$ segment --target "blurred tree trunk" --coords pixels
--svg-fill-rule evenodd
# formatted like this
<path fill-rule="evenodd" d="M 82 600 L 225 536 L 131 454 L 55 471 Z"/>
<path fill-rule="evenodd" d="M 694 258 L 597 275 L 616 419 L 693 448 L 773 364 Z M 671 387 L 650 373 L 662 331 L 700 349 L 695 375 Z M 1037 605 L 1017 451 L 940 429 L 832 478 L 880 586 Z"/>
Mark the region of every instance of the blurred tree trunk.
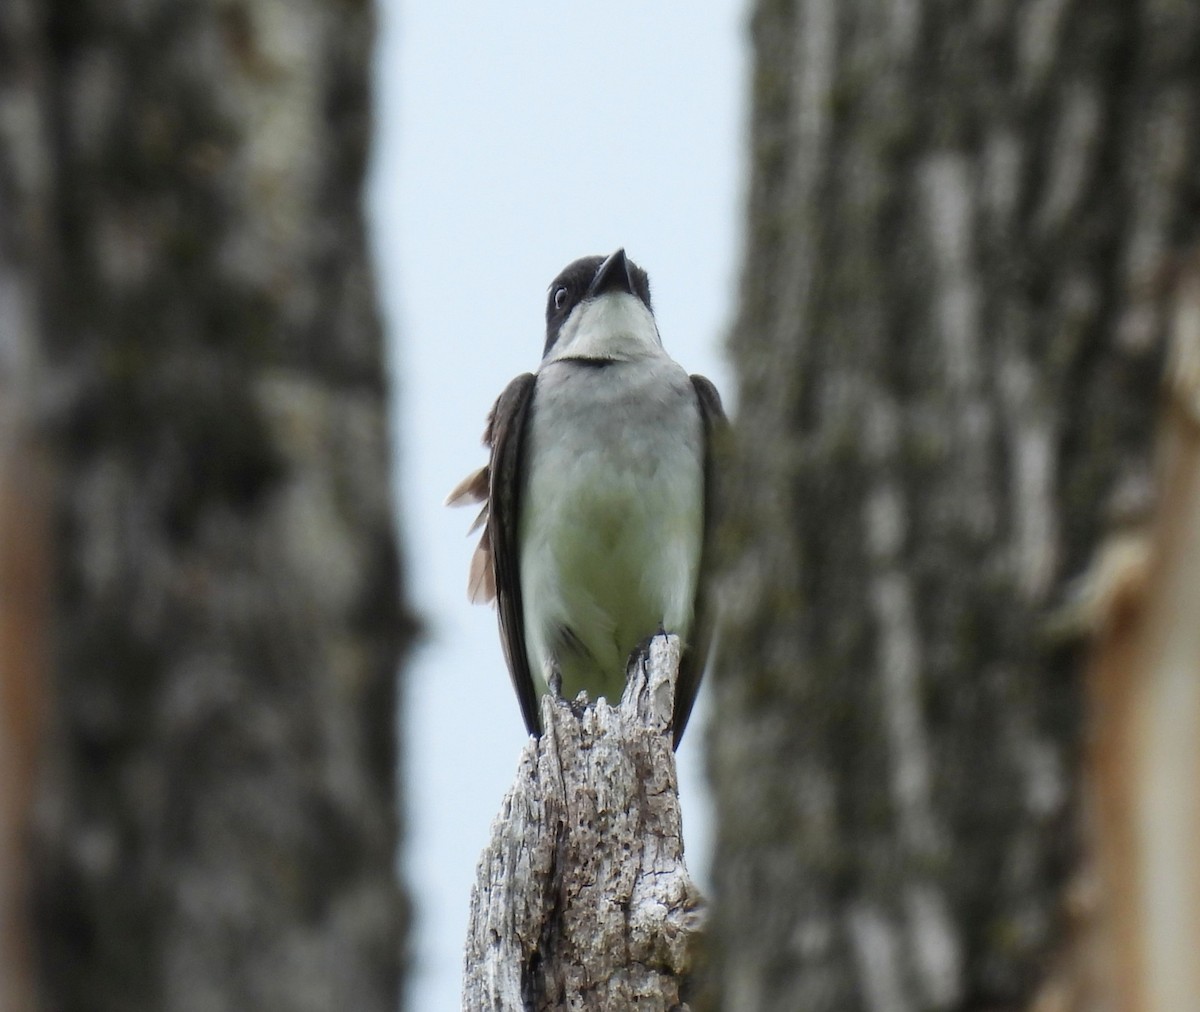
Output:
<path fill-rule="evenodd" d="M 1180 253 L 1195 244 L 1200 196 L 1200 7 L 1168 0 L 1039 0 L 962 4 L 763 0 L 754 14 L 752 161 L 747 251 L 733 349 L 741 380 L 728 622 L 715 687 L 712 767 L 718 802 L 713 979 L 723 1009 L 985 1010 L 1097 1008 L 1067 986 L 1046 990 L 1097 900 L 1083 854 L 1085 705 L 1081 627 L 1095 624 L 1071 591 L 1115 536 L 1153 509 L 1152 441 L 1157 420 L 1169 297 Z"/>
<path fill-rule="evenodd" d="M 35 987 L 46 1010 L 392 1010 L 396 1005 L 406 916 L 396 877 L 395 666 L 412 633 L 400 589 L 390 496 L 384 355 L 360 203 L 370 124 L 371 4 L 354 0 L 140 0 L 6 0 L 0 7 L 0 395 L 4 480 L 0 495 L 0 627 L 5 802 L 0 807 L 0 957 Z"/>

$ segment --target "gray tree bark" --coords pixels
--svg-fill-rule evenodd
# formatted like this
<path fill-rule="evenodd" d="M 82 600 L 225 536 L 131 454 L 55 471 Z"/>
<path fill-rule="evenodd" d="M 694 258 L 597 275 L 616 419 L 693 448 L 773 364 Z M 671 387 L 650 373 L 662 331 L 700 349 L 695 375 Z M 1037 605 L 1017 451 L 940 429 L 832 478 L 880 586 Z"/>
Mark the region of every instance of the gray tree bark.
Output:
<path fill-rule="evenodd" d="M 1150 506 L 1151 448 L 1162 367 L 1166 276 L 1195 235 L 1200 183 L 1200 10 L 1185 2 L 1032 0 L 955 5 L 828 0 L 759 2 L 753 18 L 752 180 L 740 310 L 731 341 L 741 388 L 723 656 L 713 679 L 712 769 L 719 807 L 713 918 L 714 1002 L 732 1010 L 1018 1009 L 1030 1002 L 1072 932 L 1070 886 L 1079 868 L 1083 693 L 1078 642 L 1055 622 L 1113 526 L 1141 517 Z"/>
<path fill-rule="evenodd" d="M 58 1010 L 382 1010 L 396 1007 L 406 912 L 396 881 L 395 667 L 413 627 L 401 595 L 390 495 L 383 350 L 360 204 L 368 135 L 372 8 L 365 2 L 248 0 L 5 0 L 0 12 L 0 397 L 22 428 L 4 434 L 53 467 L 46 503 L 50 597 L 45 629 L 27 628 L 22 639 L 46 638 L 46 664 L 3 667 L 6 693 L 18 682 L 46 693 L 47 730 L 19 774 L 37 797 L 17 813 L 24 866 L 13 873 L 14 920 L 37 963 L 41 1007 Z M 0 530 L 13 531 L 13 498 L 0 494 Z M 18 602 L 0 574 L 6 619 Z"/>
<path fill-rule="evenodd" d="M 677 637 L 654 637 L 647 658 L 633 669 L 619 706 L 599 702 L 584 709 L 546 694 L 541 701 L 543 736 L 529 741 L 477 869 L 464 957 L 463 1009 L 473 1012 L 545 1012 L 566 1008 L 587 1012 L 632 1008 L 660 1012 L 682 1009 L 682 991 L 695 961 L 704 903 L 685 866 L 677 775 L 670 727 L 680 654 Z"/>

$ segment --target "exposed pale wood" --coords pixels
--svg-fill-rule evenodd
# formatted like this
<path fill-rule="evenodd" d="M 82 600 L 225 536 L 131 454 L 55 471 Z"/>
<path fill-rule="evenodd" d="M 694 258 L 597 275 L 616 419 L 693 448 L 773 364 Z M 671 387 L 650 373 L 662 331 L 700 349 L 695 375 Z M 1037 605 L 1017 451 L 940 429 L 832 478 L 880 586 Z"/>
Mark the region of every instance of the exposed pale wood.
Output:
<path fill-rule="evenodd" d="M 679 1007 L 681 983 L 688 972 L 703 919 L 703 901 L 684 864 L 675 760 L 669 726 L 680 652 L 676 637 L 655 637 L 649 648 L 649 662 L 636 665 L 619 706 L 599 702 L 584 707 L 545 696 L 541 703 L 544 736 L 529 741 L 521 755 L 515 783 L 506 796 L 477 870 L 464 963 L 464 1008 L 471 1010 L 604 1010 L 630 1008 L 665 1011 Z"/>
<path fill-rule="evenodd" d="M 1159 437 L 1154 515 L 1143 536 L 1142 566 L 1125 582 L 1124 609 L 1107 609 L 1090 665 L 1092 684 L 1096 686 L 1091 778 L 1097 813 L 1094 842 L 1105 894 L 1108 984 L 1119 997 L 1121 1012 L 1143 1012 L 1200 1007 L 1200 777 L 1200 263 L 1186 263 L 1174 288 L 1165 405 Z"/>

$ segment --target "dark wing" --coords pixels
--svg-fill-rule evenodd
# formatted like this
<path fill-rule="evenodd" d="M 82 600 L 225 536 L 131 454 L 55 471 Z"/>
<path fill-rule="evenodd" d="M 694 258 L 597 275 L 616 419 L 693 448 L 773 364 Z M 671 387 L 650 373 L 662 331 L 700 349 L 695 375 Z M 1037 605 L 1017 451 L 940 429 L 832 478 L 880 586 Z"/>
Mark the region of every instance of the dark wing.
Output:
<path fill-rule="evenodd" d="M 693 375 L 691 379 L 696 394 L 704 430 L 704 522 L 702 551 L 691 635 L 681 657 L 673 717 L 673 742 L 677 749 L 689 719 L 706 665 L 713 636 L 715 623 L 715 604 L 711 587 L 718 519 L 716 455 L 728 429 L 728 422 L 715 386 L 705 376 Z"/>
<path fill-rule="evenodd" d="M 483 443 L 491 449 L 489 464 L 468 476 L 448 495 L 447 506 L 481 501 L 485 506 L 471 529 L 486 525 L 471 563 L 467 594 L 473 603 L 497 602 L 501 644 L 527 729 L 532 734 L 540 734 L 537 700 L 526 653 L 519 572 L 518 524 L 521 464 L 525 426 L 536 376 L 526 373 L 513 380 L 499 397 L 489 415 Z"/>
<path fill-rule="evenodd" d="M 521 467 L 526 423 L 533 396 L 536 376 L 526 373 L 513 380 L 496 402 L 486 438 L 491 447 L 489 498 L 489 513 L 486 530 L 491 542 L 501 642 L 527 730 L 535 736 L 541 733 L 536 694 L 526 651 L 519 571 L 518 525 Z"/>

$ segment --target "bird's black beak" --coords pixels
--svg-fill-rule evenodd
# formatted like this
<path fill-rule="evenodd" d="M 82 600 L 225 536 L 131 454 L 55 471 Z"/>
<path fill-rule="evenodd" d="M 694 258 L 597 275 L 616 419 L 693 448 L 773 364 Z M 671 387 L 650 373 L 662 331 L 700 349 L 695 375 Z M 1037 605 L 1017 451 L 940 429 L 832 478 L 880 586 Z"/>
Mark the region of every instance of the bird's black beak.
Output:
<path fill-rule="evenodd" d="M 587 293 L 587 298 L 595 297 L 607 292 L 616 291 L 634 294 L 634 286 L 625 252 L 623 247 L 607 257 L 600 266 L 590 284 Z"/>

